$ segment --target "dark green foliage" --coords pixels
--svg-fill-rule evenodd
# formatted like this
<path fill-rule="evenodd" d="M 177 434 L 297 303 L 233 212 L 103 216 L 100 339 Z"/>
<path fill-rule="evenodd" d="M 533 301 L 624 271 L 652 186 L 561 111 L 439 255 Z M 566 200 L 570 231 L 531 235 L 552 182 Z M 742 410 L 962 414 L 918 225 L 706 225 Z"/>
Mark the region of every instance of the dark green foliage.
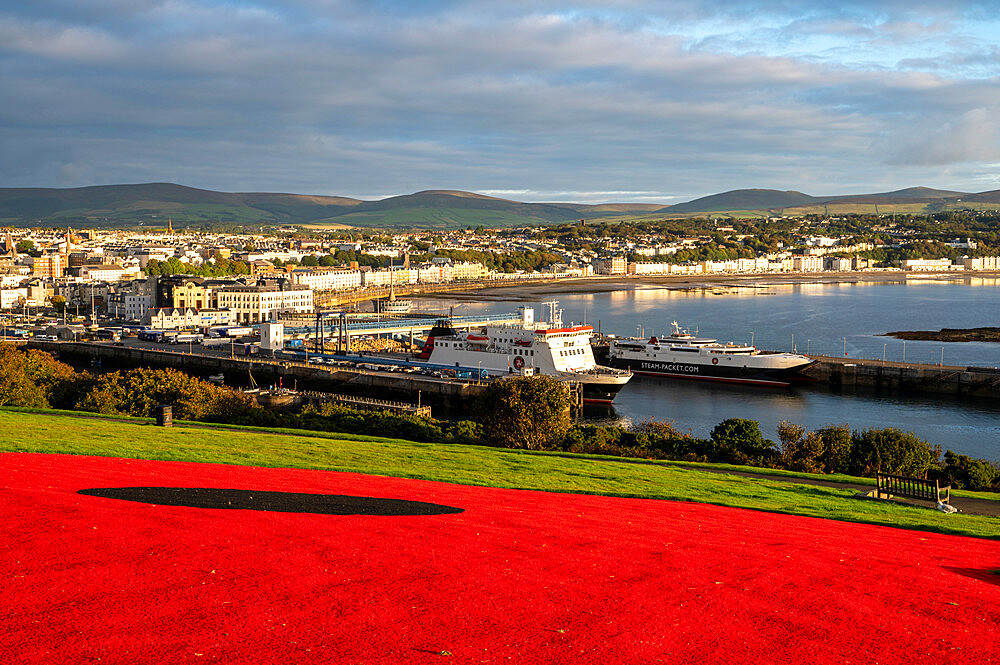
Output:
<path fill-rule="evenodd" d="M 724 421 L 716 426 L 711 433 L 711 441 L 715 447 L 718 460 L 723 461 L 744 464 L 762 464 L 776 456 L 774 442 L 764 438 L 756 421 L 740 418 L 732 418 Z"/>
<path fill-rule="evenodd" d="M 539 375 L 535 376 L 515 376 L 492 382 L 486 389 L 480 398 L 477 410 L 483 429 L 483 436 L 486 443 L 504 447 L 546 450 L 561 444 L 569 428 L 569 392 L 566 385 L 551 377 Z"/>
<path fill-rule="evenodd" d="M 871 476 L 879 472 L 925 478 L 927 473 L 940 459 L 940 447 L 931 445 L 909 432 L 904 432 L 895 428 L 871 429 L 853 433 L 852 448 L 848 468 L 850 474 L 862 476 Z"/>
<path fill-rule="evenodd" d="M 972 458 L 947 450 L 944 455 L 944 467 L 940 475 L 943 484 L 949 484 L 954 489 L 987 490 L 996 488 L 1000 483 L 1000 467 L 996 464 L 985 460 Z"/>
<path fill-rule="evenodd" d="M 57 393 L 61 384 L 73 376 L 73 369 L 68 365 L 58 362 L 49 354 L 36 350 L 19 351 L 12 343 L 0 343 L 0 405 L 48 408 L 53 395 Z"/>
<path fill-rule="evenodd" d="M 843 473 L 847 471 L 852 448 L 852 436 L 848 425 L 832 425 L 814 432 L 808 432 L 800 426 L 782 420 L 778 427 L 778 431 L 781 450 L 781 465 L 791 470 L 815 473 Z"/>
<path fill-rule="evenodd" d="M 114 372 L 98 376 L 92 388 L 78 399 L 75 408 L 107 414 L 124 414 L 136 416 L 154 416 L 158 405 L 163 404 L 173 405 L 173 416 L 178 419 L 218 421 L 222 419 L 229 421 L 229 412 L 235 412 L 237 407 L 245 412 L 251 408 L 250 400 L 246 396 L 201 380 L 174 369 L 156 369 L 141 368 L 123 372 Z"/>
<path fill-rule="evenodd" d="M 715 446 L 711 441 L 694 437 L 689 434 L 685 434 L 677 430 L 671 421 L 648 420 L 642 421 L 630 429 L 638 446 L 657 452 L 665 458 L 690 461 L 707 461 L 715 450 Z"/>
<path fill-rule="evenodd" d="M 205 277 L 219 277 L 235 275 L 246 275 L 250 274 L 249 266 L 244 262 L 218 258 L 213 262 L 206 262 L 199 266 L 194 266 L 172 257 L 165 261 L 151 259 L 144 270 L 149 275 L 167 275 L 186 274 Z"/>
<path fill-rule="evenodd" d="M 651 459 L 671 459 L 691 461 L 707 461 L 714 447 L 711 442 L 684 434 L 675 429 L 671 422 L 650 420 L 627 428 L 615 426 L 575 425 L 568 431 L 562 448 L 569 452 L 611 455 Z"/>
<path fill-rule="evenodd" d="M 326 403 L 319 405 L 308 405 L 298 414 L 283 415 L 280 420 L 282 426 L 322 431 L 341 432 L 406 439 L 413 441 L 475 444 L 480 442 L 480 428 L 476 423 L 469 421 L 448 422 L 414 415 L 372 411 L 361 411 L 332 403 Z"/>

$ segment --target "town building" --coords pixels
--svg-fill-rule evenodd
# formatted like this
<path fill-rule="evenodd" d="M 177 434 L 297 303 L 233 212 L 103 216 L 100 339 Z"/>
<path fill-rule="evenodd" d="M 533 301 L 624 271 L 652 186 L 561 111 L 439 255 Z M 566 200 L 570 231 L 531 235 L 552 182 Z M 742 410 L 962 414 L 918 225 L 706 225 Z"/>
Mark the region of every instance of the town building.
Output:
<path fill-rule="evenodd" d="M 176 329 L 184 327 L 192 327 L 199 328 L 220 325 L 228 325 L 233 323 L 232 314 L 229 310 L 223 309 L 165 308 L 149 309 L 141 320 L 142 324 L 150 328 L 162 330 Z"/>
<path fill-rule="evenodd" d="M 55 279 L 61 277 L 66 266 L 65 255 L 57 253 L 43 254 L 32 259 L 32 275 L 46 279 Z"/>
<path fill-rule="evenodd" d="M 605 275 L 621 275 L 626 274 L 627 266 L 627 262 L 624 256 L 612 256 L 598 259 L 595 265 L 595 273 Z"/>
<path fill-rule="evenodd" d="M 362 284 L 362 275 L 360 269 L 346 269 L 314 270 L 303 270 L 299 269 L 291 272 L 296 284 L 306 286 L 315 291 L 342 291 L 360 288 Z"/>
<path fill-rule="evenodd" d="M 219 308 L 232 310 L 233 323 L 249 324 L 267 321 L 280 314 L 288 312 L 301 313 L 309 313 L 313 311 L 313 290 L 308 286 L 292 283 L 288 279 L 270 280 L 261 280 L 254 284 L 238 284 L 221 287 L 216 291 L 216 301 Z"/>

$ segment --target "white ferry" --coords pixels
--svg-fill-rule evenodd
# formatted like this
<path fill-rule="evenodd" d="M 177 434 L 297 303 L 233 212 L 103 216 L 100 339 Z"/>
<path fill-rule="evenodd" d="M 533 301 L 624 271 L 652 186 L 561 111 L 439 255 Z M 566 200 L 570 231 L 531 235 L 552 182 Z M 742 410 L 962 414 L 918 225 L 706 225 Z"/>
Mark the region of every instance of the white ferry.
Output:
<path fill-rule="evenodd" d="M 430 332 L 419 358 L 429 364 L 444 365 L 489 372 L 491 376 L 544 374 L 564 381 L 582 384 L 583 402 L 610 404 L 616 395 L 632 376 L 632 372 L 596 365 L 590 341 L 594 327 L 587 325 L 562 326 L 561 313 L 554 300 L 550 304 L 550 318 L 548 322 L 535 322 L 533 308 L 521 307 L 521 321 L 514 325 L 489 325 L 477 332 L 459 332 L 444 324 L 437 326 Z"/>
<path fill-rule="evenodd" d="M 698 338 L 681 329 L 675 320 L 672 324 L 672 332 L 668 337 L 644 339 L 611 339 L 608 350 L 608 363 L 613 367 L 628 369 L 638 374 L 688 379 L 695 379 L 774 387 L 785 387 L 797 380 L 808 380 L 800 375 L 801 371 L 815 362 L 806 356 L 792 353 L 765 353 L 752 346 L 718 343 L 716 339 Z"/>

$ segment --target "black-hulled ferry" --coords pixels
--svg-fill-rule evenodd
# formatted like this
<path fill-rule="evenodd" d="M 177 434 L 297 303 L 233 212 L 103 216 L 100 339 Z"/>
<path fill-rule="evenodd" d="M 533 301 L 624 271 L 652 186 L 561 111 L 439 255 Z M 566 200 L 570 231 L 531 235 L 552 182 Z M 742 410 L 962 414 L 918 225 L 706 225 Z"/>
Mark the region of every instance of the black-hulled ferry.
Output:
<path fill-rule="evenodd" d="M 638 374 L 687 379 L 694 379 L 773 387 L 785 387 L 798 380 L 808 380 L 800 372 L 815 362 L 806 356 L 792 353 L 774 353 L 762 352 L 753 346 L 718 343 L 716 339 L 694 337 L 673 321 L 671 334 L 667 337 L 643 339 L 611 339 L 608 350 L 608 364 L 613 367 L 630 370 Z"/>

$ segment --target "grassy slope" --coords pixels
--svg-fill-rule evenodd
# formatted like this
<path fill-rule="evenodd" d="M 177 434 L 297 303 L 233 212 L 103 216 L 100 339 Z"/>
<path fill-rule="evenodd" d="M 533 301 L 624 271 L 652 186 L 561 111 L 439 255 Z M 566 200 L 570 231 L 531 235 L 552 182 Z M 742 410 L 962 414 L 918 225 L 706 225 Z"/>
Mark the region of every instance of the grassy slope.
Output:
<path fill-rule="evenodd" d="M 925 509 L 855 499 L 851 490 L 804 485 L 767 479 L 753 479 L 707 471 L 693 466 L 564 454 L 536 453 L 471 446 L 428 444 L 343 434 L 318 434 L 278 430 L 270 432 L 223 426 L 211 429 L 180 426 L 170 429 L 156 428 L 143 419 L 110 420 L 71 416 L 67 413 L 42 413 L 0 408 L 0 451 L 80 454 L 148 459 L 333 470 L 498 487 L 693 501 L 778 512 L 982 537 L 1000 538 L 1000 520 L 972 515 L 946 515 Z"/>

